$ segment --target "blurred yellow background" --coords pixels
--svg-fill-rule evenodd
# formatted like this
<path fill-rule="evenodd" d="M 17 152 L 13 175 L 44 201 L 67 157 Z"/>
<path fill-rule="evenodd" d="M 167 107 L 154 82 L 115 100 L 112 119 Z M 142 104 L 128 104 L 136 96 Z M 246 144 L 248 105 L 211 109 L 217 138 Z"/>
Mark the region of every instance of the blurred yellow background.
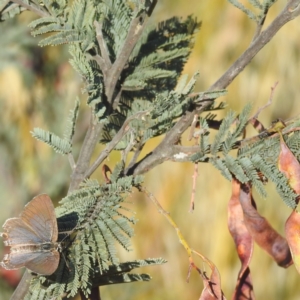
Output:
<path fill-rule="evenodd" d="M 68 56 L 66 47 L 49 47 L 41 49 L 35 47 L 35 40 L 29 37 L 23 48 L 19 49 L 18 38 L 9 43 L 1 35 L 0 46 L 0 106 L 1 111 L 0 126 L 0 222 L 4 222 L 6 218 L 18 215 L 25 203 L 37 194 L 44 192 L 49 194 L 55 201 L 59 201 L 66 193 L 69 181 L 70 169 L 66 158 L 54 153 L 50 148 L 32 138 L 30 132 L 35 126 L 61 134 L 65 124 L 60 122 L 72 107 L 76 96 L 81 96 L 80 80 L 67 62 Z M 171 215 L 191 247 L 200 252 L 214 262 L 221 275 L 222 287 L 227 299 L 231 298 L 240 266 L 234 246 L 227 228 L 227 205 L 231 191 L 231 186 L 212 165 L 200 164 L 194 213 L 188 213 L 192 189 L 193 165 L 188 163 L 181 164 L 167 162 L 150 171 L 146 176 L 145 186 L 152 192 Z M 101 287 L 101 299 L 199 299 L 203 286 L 200 277 L 193 271 L 189 283 L 186 282 L 189 263 L 186 253 L 179 242 L 175 231 L 145 196 L 136 192 L 128 200 L 139 221 L 135 227 L 136 234 L 133 239 L 132 252 L 128 253 L 120 249 L 121 260 L 162 257 L 168 260 L 167 264 L 139 270 L 151 274 L 153 278 L 149 283 L 138 283 Z M 192 14 L 202 21 L 202 27 L 196 37 L 196 45 L 184 71 L 191 75 L 199 70 L 200 76 L 196 87 L 198 91 L 204 90 L 214 83 L 249 45 L 255 31 L 255 24 L 227 1 L 171 0 L 161 0 L 155 9 L 151 22 L 161 21 L 175 15 L 184 17 Z M 228 88 L 228 95 L 222 99 L 226 101 L 229 108 L 239 111 L 247 102 L 253 102 L 253 113 L 268 101 L 271 86 L 279 80 L 272 105 L 261 113 L 260 120 L 267 126 L 278 117 L 285 119 L 299 114 L 300 108 L 297 102 L 297 94 L 300 88 L 299 80 L 300 18 L 285 26 Z M 250 267 L 257 299 L 295 300 L 300 298 L 300 276 L 293 266 L 286 270 L 278 267 L 265 252 L 256 247 Z M 280 200 L 272 184 L 267 184 L 268 199 L 255 196 L 259 211 L 283 234 L 284 224 L 291 210 Z M 75 156 L 78 151 L 88 122 L 86 105 L 83 99 L 81 106 L 82 110 L 75 139 Z M 266 27 L 287 2 L 279 1 L 271 9 L 266 22 Z M 106 163 L 112 168 L 121 155 L 114 152 Z M 27 13 L 18 17 L 20 24 L 25 24 L 35 16 Z M 209 268 L 199 260 L 195 260 L 199 267 L 209 272 Z M 3 58 L 1 52 L 17 53 L 11 58 Z M 146 149 L 151 149 L 160 141 L 156 138 Z M 9 32 L 9 28 L 18 25 L 13 21 L 5 29 Z M 0 290 L 7 288 L 7 284 L 1 281 Z M 102 181 L 100 172 L 94 175 Z"/>

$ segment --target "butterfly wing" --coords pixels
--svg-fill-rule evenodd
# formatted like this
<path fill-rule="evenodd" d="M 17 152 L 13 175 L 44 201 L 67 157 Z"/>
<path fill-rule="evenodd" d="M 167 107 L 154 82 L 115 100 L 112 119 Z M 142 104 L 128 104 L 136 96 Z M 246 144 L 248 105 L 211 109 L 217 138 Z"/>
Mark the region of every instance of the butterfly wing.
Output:
<path fill-rule="evenodd" d="M 13 252 L 5 256 L 2 262 L 1 261 L 1 266 L 9 270 L 13 269 L 17 269 L 25 266 L 27 268 L 33 272 L 38 274 L 45 275 L 50 275 L 54 273 L 58 266 L 59 262 L 59 256 L 60 258 L 59 252 L 55 249 L 50 250 L 46 251 L 41 250 L 32 252 L 29 248 L 28 250 L 24 250 L 19 252 Z"/>
<path fill-rule="evenodd" d="M 58 267 L 60 256 L 59 252 L 57 250 L 53 250 L 51 251 L 34 253 L 35 257 L 26 263 L 25 266 L 27 268 L 35 273 L 45 275 L 50 275 L 54 273 Z"/>
<path fill-rule="evenodd" d="M 27 204 L 19 218 L 12 218 L 7 220 L 3 225 L 4 231 L 1 235 L 2 235 L 5 245 L 12 247 L 10 254 L 6 255 L 1 263 L 2 266 L 7 269 L 16 269 L 24 266 L 36 273 L 46 275 L 52 274 L 58 266 L 60 256 L 55 243 L 57 242 L 58 234 L 57 221 L 53 204 L 49 196 L 43 194 L 36 197 Z M 42 243 L 50 243 L 51 247 L 50 249 L 42 249 Z"/>
<path fill-rule="evenodd" d="M 1 234 L 3 238 L 4 244 L 7 246 L 21 245 L 36 244 L 42 243 L 44 242 L 31 227 L 20 218 L 11 218 L 7 220 L 6 221 L 3 226 L 4 232 Z"/>
<path fill-rule="evenodd" d="M 52 201 L 49 196 L 45 194 L 41 194 L 32 199 L 25 207 L 20 217 L 24 223 L 28 225 L 40 240 L 44 242 L 56 242 L 58 237 L 57 221 L 54 208 Z"/>

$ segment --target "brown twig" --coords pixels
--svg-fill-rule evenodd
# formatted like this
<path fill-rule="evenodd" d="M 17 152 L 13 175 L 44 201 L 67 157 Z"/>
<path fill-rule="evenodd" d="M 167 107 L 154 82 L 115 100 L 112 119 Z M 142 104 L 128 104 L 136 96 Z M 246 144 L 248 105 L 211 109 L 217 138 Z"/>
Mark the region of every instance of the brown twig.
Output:
<path fill-rule="evenodd" d="M 76 166 L 74 158 L 72 153 L 69 153 L 68 156 L 69 163 L 71 167 L 72 171 L 74 170 Z"/>
<path fill-rule="evenodd" d="M 102 123 L 98 123 L 92 112 L 91 111 L 90 123 L 80 152 L 79 157 L 77 161 L 76 166 L 71 176 L 71 181 L 68 193 L 69 193 L 78 188 L 79 185 L 85 177 L 86 172 L 89 167 L 91 157 L 97 144 L 98 144 L 99 138 L 100 133 L 104 125 Z"/>
<path fill-rule="evenodd" d="M 268 101 L 264 106 L 260 107 L 256 113 L 252 116 L 248 122 L 253 119 L 257 119 L 260 113 L 266 108 L 271 105 L 273 100 L 274 92 L 279 82 L 277 82 L 279 81 L 275 82 L 273 86 L 271 87 L 271 91 L 270 96 Z"/>
<path fill-rule="evenodd" d="M 132 120 L 139 118 L 141 118 L 148 114 L 148 111 L 141 111 L 143 112 L 139 112 L 134 115 L 130 117 L 124 122 L 122 126 L 118 132 L 111 141 L 101 153 L 92 165 L 86 172 L 84 175 L 84 178 L 88 178 L 100 165 L 107 157 L 110 153 L 124 136 L 128 131 L 130 129 L 129 124 Z"/>
<path fill-rule="evenodd" d="M 239 146 L 244 145 L 246 143 L 253 142 L 260 137 L 258 136 L 260 135 L 252 137 L 239 141 L 236 142 L 236 146 Z M 282 134 L 287 134 L 295 131 L 299 131 L 300 129 L 300 127 L 294 127 L 294 128 L 286 130 L 282 130 Z M 270 137 L 275 138 L 275 137 L 279 137 L 280 136 L 278 132 L 274 133 L 273 131 L 270 135 Z M 237 148 L 239 147 L 235 147 Z"/>
<path fill-rule="evenodd" d="M 199 256 L 202 260 L 208 264 L 211 269 L 215 267 L 214 266 L 210 261 L 210 260 L 200 253 L 192 249 L 184 238 L 183 235 L 175 222 L 171 217 L 169 213 L 162 206 L 153 194 L 149 192 L 146 188 L 142 187 L 140 187 L 140 191 L 144 192 L 146 195 L 156 207 L 159 213 L 161 213 L 167 220 L 176 231 L 179 241 L 183 246 L 188 254 L 189 266 L 187 277 L 187 281 L 188 281 L 191 273 L 191 270 L 194 269 L 204 278 L 206 277 L 204 275 L 200 268 L 197 267 L 192 257 L 192 253 L 194 253 Z"/>
<path fill-rule="evenodd" d="M 103 38 L 101 25 L 97 22 L 94 23 L 96 29 L 98 42 L 102 57 L 103 59 L 95 58 L 103 72 L 104 76 L 104 82 L 107 100 L 107 101 L 112 107 L 114 103 L 114 96 L 118 94 L 116 88 L 119 81 L 120 76 L 135 46 L 141 35 L 149 17 L 149 11 L 144 11 L 143 13 L 139 13 L 135 10 L 136 17 L 133 18 L 130 24 L 127 36 L 121 49 L 115 61 L 111 63 L 108 52 L 105 42 Z M 154 6 L 156 5 L 156 1 L 154 1 L 150 9 L 153 10 Z"/>
<path fill-rule="evenodd" d="M 195 114 L 193 118 L 193 121 L 191 125 L 190 132 L 188 138 L 189 141 L 191 141 L 194 136 L 195 129 L 197 125 L 199 116 L 199 114 Z"/>
<path fill-rule="evenodd" d="M 134 131 L 132 128 L 129 133 L 130 135 L 130 141 L 129 141 L 127 146 L 126 147 L 121 153 L 121 160 L 124 164 L 125 165 L 127 157 L 129 153 L 133 148 L 136 142 L 135 137 Z"/>
<path fill-rule="evenodd" d="M 136 151 L 135 151 L 133 156 L 126 169 L 125 170 L 125 175 L 127 172 L 127 170 L 131 168 L 136 162 L 144 146 L 145 145 L 140 142 L 136 147 Z"/>
<path fill-rule="evenodd" d="M 194 166 L 194 173 L 192 177 L 193 181 L 192 192 L 190 204 L 190 207 L 189 212 L 192 213 L 194 211 L 195 203 L 196 184 L 196 182 L 198 175 L 198 163 L 195 163 Z"/>
<path fill-rule="evenodd" d="M 97 54 L 93 57 L 100 67 L 102 71 L 105 83 L 107 80 L 108 73 L 112 66 L 112 64 L 109 56 L 109 52 L 103 36 L 102 29 L 102 24 L 94 20 L 94 24 L 96 32 L 96 36 L 100 50 L 101 54 L 101 56 Z"/>
<path fill-rule="evenodd" d="M 10 1 L 15 3 L 21 6 L 22 7 L 26 8 L 28 10 L 33 12 L 42 17 L 47 17 L 51 15 L 43 9 L 41 8 L 43 7 L 38 8 L 38 7 L 32 4 L 27 4 L 25 1 L 21 0 L 10 0 Z"/>
<path fill-rule="evenodd" d="M 141 186 L 140 190 L 145 193 L 145 194 L 151 201 L 156 207 L 159 213 L 161 213 L 168 221 L 175 230 L 177 234 L 179 241 L 183 246 L 185 249 L 188 255 L 189 259 L 191 259 L 191 255 L 192 251 L 188 244 L 184 238 L 179 228 L 175 222 L 170 215 L 170 213 L 165 210 L 153 194 L 149 192 L 146 188 L 142 187 Z"/>
<path fill-rule="evenodd" d="M 262 110 L 271 105 L 272 103 L 274 92 L 275 89 L 278 84 L 278 82 L 276 82 L 271 88 L 271 93 L 268 101 L 264 106 L 260 107 L 256 113 L 248 120 L 248 125 L 249 123 L 260 133 L 264 131 L 265 131 L 265 127 L 263 125 L 258 119 L 258 117 Z M 243 140 L 245 137 L 245 135 L 246 131 L 244 130 Z"/>
<path fill-rule="evenodd" d="M 255 33 L 253 37 L 252 42 L 254 42 L 258 36 L 259 36 L 261 32 L 266 19 L 267 14 L 269 9 L 267 9 L 264 14 L 264 15 L 259 22 L 258 24 L 257 22 L 257 25 Z"/>

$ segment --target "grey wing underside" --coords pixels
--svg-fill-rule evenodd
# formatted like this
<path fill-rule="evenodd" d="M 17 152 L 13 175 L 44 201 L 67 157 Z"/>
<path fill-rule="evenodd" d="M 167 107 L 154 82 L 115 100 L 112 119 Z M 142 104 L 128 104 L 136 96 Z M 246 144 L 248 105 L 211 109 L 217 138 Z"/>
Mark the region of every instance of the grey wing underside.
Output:
<path fill-rule="evenodd" d="M 5 245 L 37 244 L 47 242 L 56 242 L 58 234 L 57 223 L 53 204 L 49 196 L 43 194 L 36 197 L 28 203 L 25 207 L 23 212 L 19 218 L 11 218 L 6 221 L 3 226 L 4 230 L 3 237 Z"/>
<path fill-rule="evenodd" d="M 4 230 L 4 233 L 2 233 L 3 240 L 5 245 L 10 246 L 17 245 L 21 246 L 22 245 L 26 245 L 31 244 L 35 245 L 43 243 L 49 241 L 41 239 L 41 237 L 26 223 L 20 218 L 11 218 L 6 221 L 3 226 Z"/>
<path fill-rule="evenodd" d="M 17 252 L 11 253 L 5 256 L 2 262 L 1 261 L 1 266 L 9 270 L 13 269 L 17 269 L 25 266 L 27 268 L 33 272 L 38 274 L 45 275 L 50 275 L 54 273 L 58 266 L 59 262 L 59 258 L 60 256 L 57 250 L 51 251 Z"/>
<path fill-rule="evenodd" d="M 49 196 L 45 194 L 41 194 L 32 199 L 25 207 L 23 212 L 20 217 L 26 223 L 30 225 L 37 234 L 42 240 L 47 241 L 56 242 L 57 240 L 58 234 L 57 221 L 54 207 L 52 201 Z"/>

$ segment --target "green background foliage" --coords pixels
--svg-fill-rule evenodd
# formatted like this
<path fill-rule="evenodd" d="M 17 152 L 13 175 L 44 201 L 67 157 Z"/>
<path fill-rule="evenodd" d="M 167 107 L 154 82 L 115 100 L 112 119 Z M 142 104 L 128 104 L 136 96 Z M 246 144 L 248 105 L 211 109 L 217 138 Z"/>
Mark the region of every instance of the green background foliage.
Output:
<path fill-rule="evenodd" d="M 30 131 L 35 127 L 40 127 L 56 133 L 63 133 L 65 124 L 62 120 L 74 106 L 75 97 L 81 94 L 81 82 L 69 64 L 67 50 L 65 46 L 39 48 L 25 26 L 35 15 L 26 12 L 15 20 L 0 24 L 1 31 L 7 33 L 0 38 L 0 107 L 1 111 L 0 126 L 0 206 L 6 208 L 1 210 L 0 221 L 19 213 L 26 202 L 38 193 L 48 193 L 56 202 L 65 196 L 69 181 L 70 168 L 66 158 L 57 154 L 44 144 L 32 138 Z M 227 204 L 230 197 L 230 185 L 212 165 L 200 164 L 197 183 L 195 212 L 188 213 L 192 189 L 192 177 L 194 168 L 191 163 L 175 163 L 167 162 L 150 171 L 146 176 L 145 185 L 172 215 L 191 246 L 211 259 L 220 271 L 224 293 L 229 298 L 233 291 L 240 266 L 232 240 L 227 228 Z M 128 253 L 120 247 L 119 259 L 124 261 L 147 257 L 164 257 L 169 263 L 160 266 L 144 268 L 143 272 L 152 274 L 153 279 L 147 282 L 101 287 L 101 296 L 105 299 L 197 299 L 203 287 L 197 273 L 193 273 L 187 284 L 188 259 L 173 229 L 142 194 L 135 192 L 129 198 L 129 207 L 136 212 L 137 223 L 132 244 L 133 251 Z M 183 72 L 191 76 L 199 70 L 200 74 L 195 90 L 205 90 L 220 76 L 250 43 L 255 30 L 255 24 L 250 22 L 244 14 L 224 0 L 213 1 L 180 0 L 164 0 L 159 2 L 150 21 L 154 23 L 175 16 L 187 16 L 193 13 L 203 24 L 198 34 L 194 50 Z M 227 96 L 223 97 L 231 108 L 239 112 L 248 102 L 253 102 L 253 112 L 268 101 L 270 93 L 270 87 L 279 80 L 272 105 L 261 114 L 260 118 L 267 127 L 277 117 L 285 119 L 299 114 L 297 99 L 299 84 L 299 19 L 287 24 L 229 87 Z M 280 268 L 260 249 L 256 246 L 251 264 L 251 272 L 257 299 L 297 299 L 300 292 L 299 276 L 293 266 L 286 270 Z M 290 212 L 289 208 L 283 203 L 272 184 L 267 184 L 268 199 L 264 200 L 256 195 L 256 201 L 260 212 L 269 219 L 279 232 L 283 233 L 284 223 Z M 75 155 L 88 123 L 87 115 L 83 112 L 79 117 L 74 143 Z M 120 158 L 118 153 L 113 153 L 106 162 L 112 169 Z M 271 9 L 269 18 L 276 15 L 282 6 L 280 2 Z M 158 138 L 151 141 L 144 153 L 156 145 Z M 99 170 L 94 176 L 100 181 L 104 180 Z M 83 108 L 87 113 L 86 103 L 82 101 Z M 1 281 L 0 290 L 5 284 Z"/>

